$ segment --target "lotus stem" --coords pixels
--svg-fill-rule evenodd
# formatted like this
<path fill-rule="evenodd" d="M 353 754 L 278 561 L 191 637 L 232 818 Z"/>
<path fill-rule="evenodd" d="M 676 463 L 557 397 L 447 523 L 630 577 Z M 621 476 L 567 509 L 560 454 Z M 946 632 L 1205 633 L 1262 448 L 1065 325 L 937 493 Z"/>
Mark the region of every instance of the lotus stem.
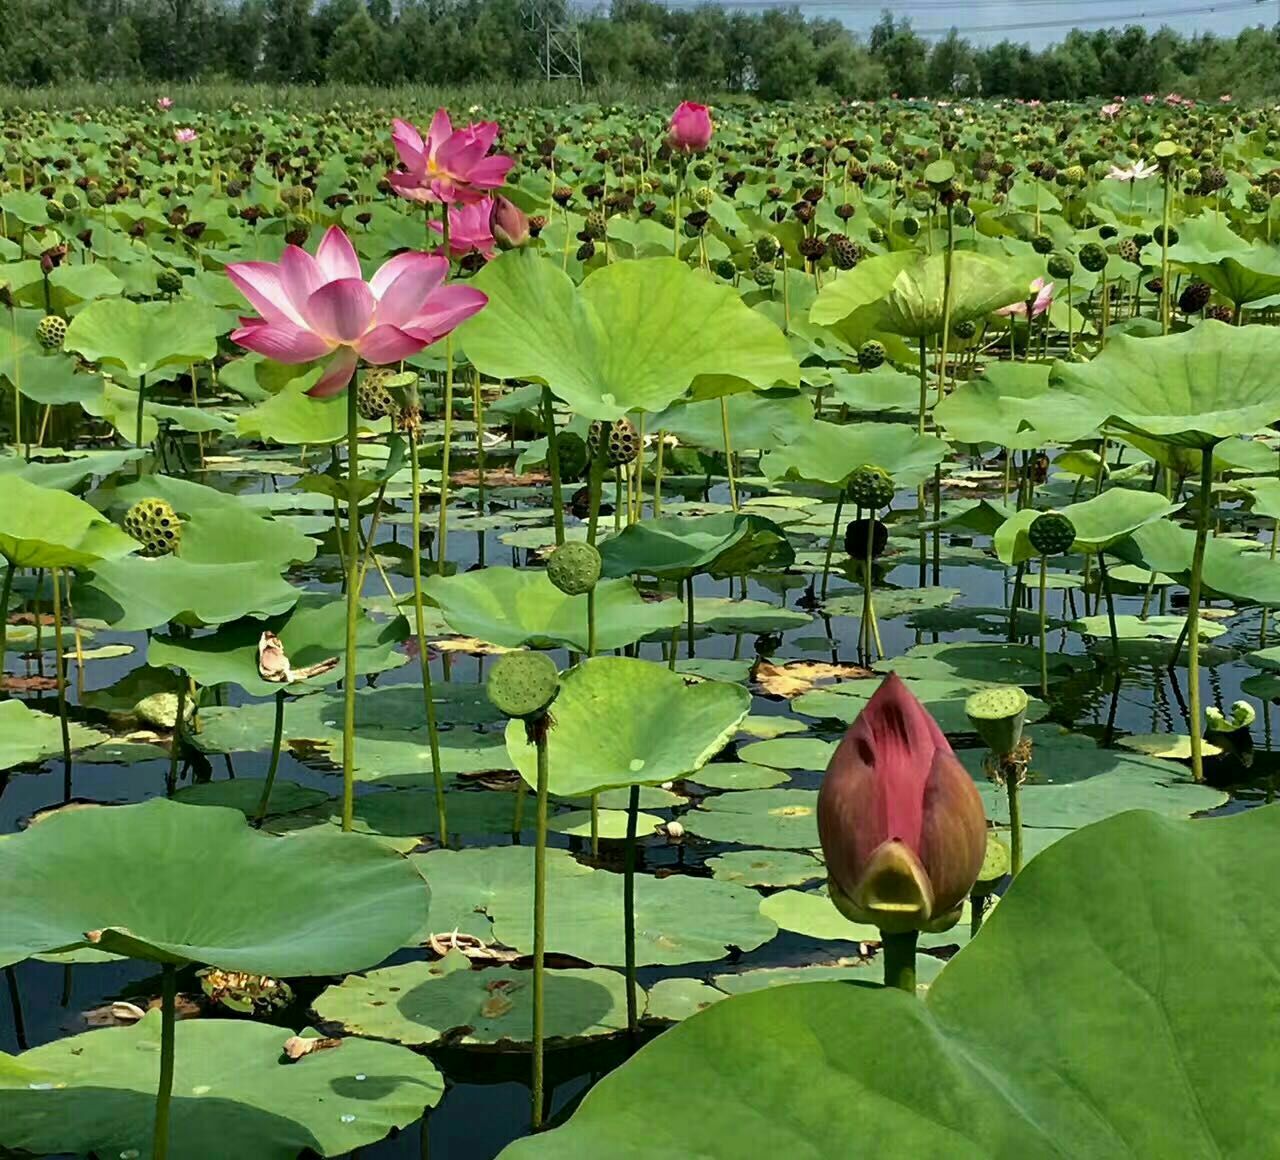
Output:
<path fill-rule="evenodd" d="M 665 437 L 665 431 L 660 429 L 658 433 L 658 446 L 656 455 L 655 478 L 652 506 L 652 514 L 655 519 L 661 515 L 661 504 L 662 500 L 661 493 L 664 463 Z"/>
<path fill-rule="evenodd" d="M 175 721 L 170 746 L 169 767 L 166 779 L 166 796 L 172 797 L 176 790 L 180 757 L 182 746 L 182 731 L 186 708 L 188 685 L 188 678 L 185 670 L 180 669 L 178 685 Z M 55 578 L 55 592 L 57 583 Z"/>
<path fill-rule="evenodd" d="M 1038 631 L 1040 682 L 1040 692 L 1042 697 L 1048 696 L 1047 635 L 1047 570 L 1048 556 L 1041 555 L 1039 564 L 1038 587 L 1038 604 L 1039 622 Z M 1016 619 L 1016 606 L 1013 614 Z"/>
<path fill-rule="evenodd" d="M 165 962 L 162 966 L 162 995 L 161 1054 L 153 1137 L 152 1160 L 166 1160 L 168 1154 L 170 1105 L 174 1073 L 176 1008 L 176 966 Z"/>
<path fill-rule="evenodd" d="M 411 467 L 411 562 L 415 624 L 415 633 L 418 645 L 425 714 L 430 748 L 439 840 L 443 848 L 448 842 L 447 818 L 442 767 L 440 757 L 439 734 L 433 695 L 430 661 L 425 629 L 425 613 L 421 569 L 421 493 L 416 430 L 415 425 L 410 425 L 409 432 Z"/>
<path fill-rule="evenodd" d="M 55 679 L 64 766 L 64 798 L 69 801 L 71 794 L 72 764 L 68 717 L 67 712 L 65 658 L 63 653 L 60 576 L 61 568 L 51 568 L 53 613 L 55 630 Z M 0 617 L 7 616 L 6 608 L 0 608 Z"/>
<path fill-rule="evenodd" d="M 2 680 L 5 670 L 5 662 L 7 655 L 7 626 L 8 608 L 11 595 L 14 576 L 16 569 L 14 564 L 10 561 L 6 561 L 3 580 L 0 584 L 0 680 Z"/>
<path fill-rule="evenodd" d="M 347 391 L 347 516 L 345 564 L 346 578 L 346 621 L 343 693 L 344 702 L 342 762 L 343 775 L 342 830 L 348 833 L 352 828 L 354 812 L 355 716 L 355 699 L 357 674 L 356 635 L 359 613 L 359 521 L 359 460 L 357 395 L 353 385 Z"/>
<path fill-rule="evenodd" d="M 692 575 L 686 579 L 686 606 L 687 628 L 687 656 L 691 659 L 695 656 L 694 633 L 694 580 Z"/>
<path fill-rule="evenodd" d="M 587 593 L 587 622 L 588 626 L 587 657 L 590 658 L 594 656 L 596 651 L 596 625 L 595 590 L 594 585 Z"/>
<path fill-rule="evenodd" d="M 1100 549 L 1097 556 L 1099 571 L 1099 584 L 1106 602 L 1109 628 L 1111 640 L 1113 661 L 1118 667 L 1120 662 L 1120 651 L 1113 592 L 1110 583 L 1109 576 L 1105 563 L 1105 553 Z"/>
<path fill-rule="evenodd" d="M 1012 642 L 1016 640 L 1017 614 L 1020 604 L 1024 581 L 1025 571 L 1025 562 L 1019 562 L 1016 567 L 1013 590 L 1011 598 L 1007 637 L 1008 641 Z"/>
<path fill-rule="evenodd" d="M 916 991 L 916 959 L 918 931 L 913 930 L 906 932 L 881 932 L 882 950 L 884 961 L 884 986 L 891 988 L 897 988 L 913 995 Z"/>
<path fill-rule="evenodd" d="M 1011 875 L 1016 876 L 1023 866 L 1023 835 L 1020 798 L 1021 770 L 1009 767 L 1008 763 L 1003 763 L 1010 824 L 1010 849 Z"/>
<path fill-rule="evenodd" d="M 598 453 L 591 458 L 589 473 L 589 487 L 590 505 L 587 541 L 593 547 L 596 543 L 603 482 L 604 462 L 603 454 Z"/>
<path fill-rule="evenodd" d="M 636 994 L 635 919 L 634 890 L 636 859 L 636 835 L 639 804 L 639 785 L 631 785 L 629 793 L 624 861 L 624 965 L 628 1032 L 635 1035 L 638 1030 L 638 1016 Z"/>
<path fill-rule="evenodd" d="M 447 554 L 447 512 L 450 484 L 450 456 L 453 427 L 453 377 L 452 333 L 445 338 L 445 358 L 446 364 L 444 398 L 444 442 L 442 452 L 437 541 L 437 573 L 443 575 L 445 571 Z M 445 236 L 446 250 L 448 243 L 448 231 L 446 225 Z"/>
<path fill-rule="evenodd" d="M 733 453 L 730 430 L 730 420 L 727 404 L 727 397 L 721 394 L 720 401 L 721 421 L 724 451 L 726 458 L 727 475 L 732 511 L 737 512 L 739 508 L 733 461 Z"/>
<path fill-rule="evenodd" d="M 21 996 L 16 972 L 13 966 L 9 964 L 4 970 L 13 1020 L 15 1042 L 19 1050 L 26 1051 L 29 1046 L 27 1036 Z"/>
<path fill-rule="evenodd" d="M 1163 194 L 1161 248 L 1161 279 L 1160 310 L 1162 335 L 1167 336 L 1170 328 L 1170 294 L 1169 279 L 1168 234 L 1170 227 L 1170 190 L 1172 171 L 1172 165 L 1164 166 L 1163 179 Z"/>
<path fill-rule="evenodd" d="M 870 661 L 872 652 L 874 616 L 873 593 L 873 561 L 875 518 L 874 509 L 868 509 L 866 546 L 864 559 L 863 598 L 861 614 L 860 637 L 866 658 Z M 878 633 L 874 633 L 874 639 L 879 650 Z"/>
<path fill-rule="evenodd" d="M 1189 651 L 1188 664 L 1189 733 L 1191 741 L 1191 760 L 1193 777 L 1197 781 L 1203 781 L 1202 721 L 1199 679 L 1199 654 L 1200 650 L 1199 625 L 1203 564 L 1209 530 L 1212 499 L 1213 445 L 1202 449 L 1200 491 L 1195 540 L 1188 597 L 1188 612 L 1186 624 Z"/>
<path fill-rule="evenodd" d="M 549 386 L 542 389 L 542 409 L 548 444 L 547 449 L 547 461 L 551 479 L 553 515 L 556 546 L 562 545 L 565 541 L 565 532 L 561 472 L 557 430 L 555 421 L 553 397 Z"/>
<path fill-rule="evenodd" d="M 144 414 L 145 390 L 146 379 L 144 375 L 139 377 L 138 394 L 135 422 L 135 447 L 141 451 L 143 444 Z M 135 462 L 136 473 L 134 478 L 141 479 L 143 472 L 142 461 L 144 456 L 140 455 Z"/>
<path fill-rule="evenodd" d="M 843 489 L 838 497 L 830 535 L 825 556 L 821 588 L 821 596 L 824 600 L 827 596 L 830 568 L 838 536 L 843 504 L 845 496 Z"/>
<path fill-rule="evenodd" d="M 260 826 L 265 817 L 269 806 L 270 798 L 278 768 L 281 750 L 285 705 L 285 693 L 283 689 L 276 691 L 272 746 L 265 782 L 254 820 Z"/>
<path fill-rule="evenodd" d="M 925 420 L 928 401 L 928 380 L 927 347 L 925 339 L 922 335 L 919 340 L 919 398 L 917 424 L 917 434 L 921 436 L 925 435 Z M 919 587 L 925 587 L 927 578 L 926 547 L 926 535 L 921 525 L 918 535 L 918 549 L 920 557 L 919 570 Z M 922 479 L 917 486 L 917 524 L 924 525 L 926 506 L 925 486 Z"/>
<path fill-rule="evenodd" d="M 536 827 L 534 866 L 534 945 L 532 1038 L 533 1042 L 531 1123 L 534 1130 L 541 1128 L 543 1117 L 544 1065 L 544 1019 L 545 973 L 548 790 L 549 776 L 547 734 L 549 720 L 544 716 L 533 724 L 537 758 Z"/>
<path fill-rule="evenodd" d="M 970 922 L 970 939 L 976 937 L 980 930 L 982 925 L 988 898 L 988 894 L 980 894 L 974 893 L 970 898 L 971 917 Z"/>

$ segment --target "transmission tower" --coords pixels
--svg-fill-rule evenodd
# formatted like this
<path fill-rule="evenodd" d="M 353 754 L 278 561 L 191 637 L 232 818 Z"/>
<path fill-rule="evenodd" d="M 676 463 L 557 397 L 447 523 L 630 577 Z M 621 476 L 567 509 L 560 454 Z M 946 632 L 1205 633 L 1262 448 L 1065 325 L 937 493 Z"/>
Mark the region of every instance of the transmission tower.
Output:
<path fill-rule="evenodd" d="M 581 89 L 583 82 L 580 36 L 577 18 L 573 8 L 562 0 L 522 0 L 521 8 L 526 27 L 534 41 L 539 73 L 548 81 L 566 79 L 575 80 Z"/>

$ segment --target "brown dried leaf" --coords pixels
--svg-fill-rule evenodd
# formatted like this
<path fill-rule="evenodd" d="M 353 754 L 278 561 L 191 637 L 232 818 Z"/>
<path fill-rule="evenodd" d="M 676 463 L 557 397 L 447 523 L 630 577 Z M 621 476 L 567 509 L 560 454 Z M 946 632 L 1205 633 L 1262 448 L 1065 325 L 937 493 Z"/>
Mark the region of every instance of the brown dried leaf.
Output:
<path fill-rule="evenodd" d="M 283 1045 L 282 1050 L 289 1062 L 294 1062 L 315 1051 L 332 1049 L 340 1047 L 342 1043 L 342 1039 L 321 1037 L 317 1038 L 306 1038 L 294 1035 L 288 1038 Z"/>
<path fill-rule="evenodd" d="M 753 669 L 752 678 L 768 695 L 791 699 L 809 691 L 819 683 L 832 680 L 866 678 L 873 675 L 870 670 L 853 664 L 812 661 L 794 661 L 777 664 L 761 658 Z"/>
<path fill-rule="evenodd" d="M 5 675 L 0 682 L 0 691 L 20 694 L 30 692 L 46 692 L 56 689 L 57 682 L 55 677 L 33 675 L 29 676 Z"/>
<path fill-rule="evenodd" d="M 472 655 L 500 655 L 515 650 L 480 640 L 478 638 L 462 636 L 454 636 L 432 641 L 431 647 L 440 652 L 451 652 L 464 653 Z"/>

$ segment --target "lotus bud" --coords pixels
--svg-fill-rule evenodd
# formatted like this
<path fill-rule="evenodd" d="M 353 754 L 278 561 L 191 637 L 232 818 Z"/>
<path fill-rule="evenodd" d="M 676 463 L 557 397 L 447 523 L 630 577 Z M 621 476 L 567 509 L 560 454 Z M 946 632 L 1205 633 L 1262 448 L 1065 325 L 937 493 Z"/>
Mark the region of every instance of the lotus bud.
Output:
<path fill-rule="evenodd" d="M 965 711 L 974 729 L 997 757 L 1002 758 L 1015 752 L 1021 740 L 1029 698 L 1022 688 L 1015 686 L 993 686 L 979 691 L 969 696 L 965 703 Z"/>
<path fill-rule="evenodd" d="M 708 106 L 685 100 L 678 107 L 671 116 L 667 141 L 673 151 L 685 153 L 700 153 L 707 149 L 713 134 L 713 124 Z"/>
<path fill-rule="evenodd" d="M 885 934 L 947 930 L 956 923 L 981 869 L 987 849 L 987 826 L 983 805 L 974 781 L 961 764 L 934 719 L 895 673 L 887 676 L 843 738 L 826 771 L 818 800 L 818 830 L 828 869 L 830 898 L 851 921 L 875 924 Z"/>
<path fill-rule="evenodd" d="M 493 236 L 504 249 L 518 248 L 526 244 L 531 235 L 530 221 L 526 214 L 505 197 L 498 195 L 493 198 L 493 208 L 491 220 L 491 231 Z"/>

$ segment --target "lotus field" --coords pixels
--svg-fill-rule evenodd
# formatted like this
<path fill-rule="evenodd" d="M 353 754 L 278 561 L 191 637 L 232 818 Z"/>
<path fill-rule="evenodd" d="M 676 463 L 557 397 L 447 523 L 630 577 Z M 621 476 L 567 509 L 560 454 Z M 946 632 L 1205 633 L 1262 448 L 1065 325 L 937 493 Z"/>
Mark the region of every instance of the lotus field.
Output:
<path fill-rule="evenodd" d="M 1264 1157 L 1279 1154 L 1275 883 L 1280 869 L 1270 703 L 1279 696 L 1280 516 L 1280 112 L 1173 97 L 1083 106 L 1020 103 L 441 108 L 393 99 L 312 111 L 238 103 L 211 113 L 159 95 L 149 107 L 7 111 L 0 151 L 0 881 L 0 1155 L 201 1160 L 737 1157 Z"/>

